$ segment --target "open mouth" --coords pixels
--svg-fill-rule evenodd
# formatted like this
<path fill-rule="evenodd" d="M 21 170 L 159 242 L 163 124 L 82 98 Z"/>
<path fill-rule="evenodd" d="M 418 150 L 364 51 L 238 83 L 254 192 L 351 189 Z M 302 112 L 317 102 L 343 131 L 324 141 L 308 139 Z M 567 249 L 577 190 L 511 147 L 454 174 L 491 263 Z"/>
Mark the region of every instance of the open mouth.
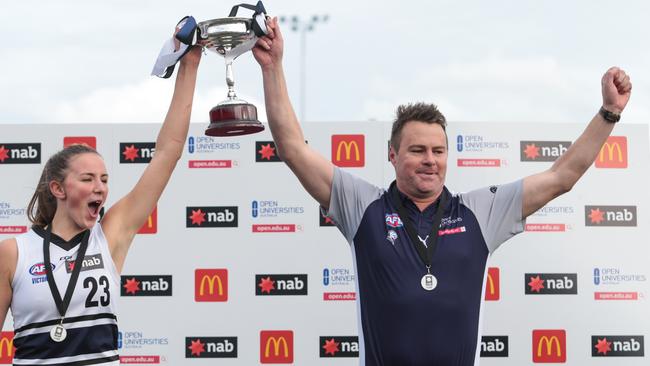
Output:
<path fill-rule="evenodd" d="M 92 201 L 88 203 L 89 211 L 91 216 L 94 218 L 98 217 L 102 203 L 102 201 L 100 200 L 95 200 L 97 201 Z"/>

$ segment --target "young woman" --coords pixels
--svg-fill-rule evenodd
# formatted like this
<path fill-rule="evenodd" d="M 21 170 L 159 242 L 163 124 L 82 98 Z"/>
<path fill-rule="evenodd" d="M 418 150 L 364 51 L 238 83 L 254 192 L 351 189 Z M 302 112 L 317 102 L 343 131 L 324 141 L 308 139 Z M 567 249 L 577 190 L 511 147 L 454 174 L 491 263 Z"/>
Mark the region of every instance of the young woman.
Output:
<path fill-rule="evenodd" d="M 156 142 L 156 153 L 133 189 L 110 208 L 98 224 L 99 213 L 108 196 L 108 176 L 103 159 L 95 150 L 85 146 L 77 145 L 66 148 L 52 156 L 45 165 L 36 191 L 28 207 L 28 215 L 34 226 L 30 231 L 17 237 L 0 242 L 0 330 L 10 306 L 14 324 L 14 365 L 119 365 L 115 301 L 120 292 L 120 273 L 133 238 L 157 203 L 181 155 L 187 135 L 198 66 L 201 55 L 199 47 L 194 47 L 181 61 L 171 104 Z"/>

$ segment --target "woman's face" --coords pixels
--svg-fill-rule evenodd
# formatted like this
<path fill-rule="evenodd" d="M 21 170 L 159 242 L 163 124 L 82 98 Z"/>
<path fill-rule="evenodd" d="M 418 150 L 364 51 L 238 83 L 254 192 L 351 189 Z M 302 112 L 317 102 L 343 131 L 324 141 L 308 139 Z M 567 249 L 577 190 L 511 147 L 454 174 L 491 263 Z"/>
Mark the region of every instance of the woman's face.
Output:
<path fill-rule="evenodd" d="M 63 182 L 62 187 L 64 195 L 62 199 L 58 199 L 58 205 L 65 209 L 67 214 L 76 225 L 82 229 L 91 229 L 98 220 L 100 211 L 106 201 L 108 193 L 108 176 L 103 159 L 98 154 L 92 153 L 83 153 L 71 158 L 69 164 L 67 174 Z"/>

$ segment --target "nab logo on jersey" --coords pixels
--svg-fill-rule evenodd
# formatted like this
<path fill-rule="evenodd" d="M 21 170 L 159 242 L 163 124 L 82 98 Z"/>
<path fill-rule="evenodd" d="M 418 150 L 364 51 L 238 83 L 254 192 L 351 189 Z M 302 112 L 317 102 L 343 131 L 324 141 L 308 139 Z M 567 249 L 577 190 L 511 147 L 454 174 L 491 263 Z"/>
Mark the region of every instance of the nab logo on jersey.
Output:
<path fill-rule="evenodd" d="M 508 357 L 508 336 L 482 336 L 481 341 L 481 346 L 480 357 Z"/>
<path fill-rule="evenodd" d="M 0 143 L 0 164 L 41 164 L 41 143 Z"/>
<path fill-rule="evenodd" d="M 260 362 L 263 364 L 289 364 L 293 363 L 293 331 L 289 330 L 274 331 L 272 330 L 264 330 L 260 332 Z"/>
<path fill-rule="evenodd" d="M 500 299 L 500 273 L 499 268 L 495 267 L 489 267 L 488 270 L 485 293 L 485 301 L 496 301 Z"/>
<path fill-rule="evenodd" d="M 307 274 L 261 274 L 255 276 L 255 292 L 257 296 L 290 295 L 308 295 L 308 281 Z"/>
<path fill-rule="evenodd" d="M 150 162 L 155 152 L 155 142 L 128 142 L 126 143 L 120 143 L 120 164 L 131 163 L 145 163 L 145 164 Z"/>
<path fill-rule="evenodd" d="M 359 344 L 357 336 L 320 336 L 319 346 L 320 358 L 348 358 L 359 357 Z"/>
<path fill-rule="evenodd" d="M 628 167 L 628 159 L 627 138 L 624 136 L 610 136 L 603 145 L 594 163 L 596 168 L 619 168 L 623 169 Z"/>
<path fill-rule="evenodd" d="M 332 135 L 331 139 L 332 157 L 331 161 L 335 165 L 341 167 L 363 167 L 365 164 L 365 135 Z"/>
<path fill-rule="evenodd" d="M 129 275 L 123 275 L 121 278 L 121 296 L 172 296 L 172 275 L 139 275 L 135 276 Z"/>
<path fill-rule="evenodd" d="M 565 330 L 533 330 L 532 337 L 532 341 L 533 363 L 566 363 L 566 334 Z"/>
<path fill-rule="evenodd" d="M 195 302 L 224 302 L 228 300 L 228 273 L 227 269 L 195 269 Z"/>
<path fill-rule="evenodd" d="M 69 146 L 76 145 L 85 145 L 94 149 L 96 149 L 97 142 L 96 141 L 96 137 L 92 136 L 67 136 L 69 137 L 64 137 L 63 142 L 63 147 L 65 148 Z"/>
<path fill-rule="evenodd" d="M 12 364 L 13 358 L 15 351 L 13 344 L 13 332 L 0 332 L 0 364 Z"/>
<path fill-rule="evenodd" d="M 237 337 L 185 337 L 185 358 L 237 358 L 238 351 L 237 350 Z"/>
<path fill-rule="evenodd" d="M 523 162 L 552 162 L 554 161 L 567 151 L 571 144 L 571 141 L 520 141 L 520 160 Z"/>
<path fill-rule="evenodd" d="M 577 273 L 525 273 L 525 295 L 552 295 L 556 294 L 567 295 L 573 295 L 577 294 Z"/>
<path fill-rule="evenodd" d="M 140 234 L 156 234 L 157 232 L 157 206 L 156 206 L 145 222 L 138 231 L 137 233 Z"/>
<path fill-rule="evenodd" d="M 644 336 L 640 335 L 600 335 L 591 337 L 592 351 L 592 357 L 644 357 Z"/>
<path fill-rule="evenodd" d="M 212 227 L 238 227 L 238 206 L 191 206 L 186 208 L 186 228 Z"/>

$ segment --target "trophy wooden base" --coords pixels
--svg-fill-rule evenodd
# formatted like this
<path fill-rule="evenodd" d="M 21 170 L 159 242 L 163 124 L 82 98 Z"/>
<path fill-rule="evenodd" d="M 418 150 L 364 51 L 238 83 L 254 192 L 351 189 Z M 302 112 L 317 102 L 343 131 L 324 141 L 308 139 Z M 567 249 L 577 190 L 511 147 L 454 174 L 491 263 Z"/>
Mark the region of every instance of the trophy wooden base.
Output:
<path fill-rule="evenodd" d="M 244 103 L 242 104 L 224 104 L 218 105 L 211 109 L 210 114 L 210 124 L 204 133 L 209 136 L 236 136 L 256 133 L 264 130 L 264 126 L 257 118 L 257 110 L 255 106 L 251 104 Z"/>

